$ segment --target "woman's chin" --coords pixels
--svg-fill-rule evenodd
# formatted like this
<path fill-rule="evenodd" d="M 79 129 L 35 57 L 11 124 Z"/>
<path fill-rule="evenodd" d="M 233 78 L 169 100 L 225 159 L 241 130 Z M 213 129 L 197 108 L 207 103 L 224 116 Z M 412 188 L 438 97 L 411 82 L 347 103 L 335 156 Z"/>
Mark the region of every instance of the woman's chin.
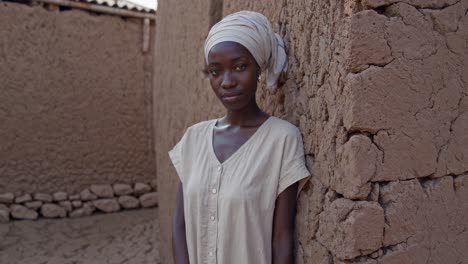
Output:
<path fill-rule="evenodd" d="M 227 110 L 232 111 L 239 111 L 245 108 L 246 104 L 241 101 L 226 101 L 222 100 L 222 103 Z"/>

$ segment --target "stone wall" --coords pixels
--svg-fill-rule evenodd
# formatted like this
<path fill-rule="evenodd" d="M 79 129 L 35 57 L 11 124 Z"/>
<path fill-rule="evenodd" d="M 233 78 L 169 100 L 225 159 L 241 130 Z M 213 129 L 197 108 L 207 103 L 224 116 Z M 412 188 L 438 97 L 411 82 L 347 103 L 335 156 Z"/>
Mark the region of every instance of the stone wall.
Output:
<path fill-rule="evenodd" d="M 200 1 L 182 4 L 176 1 L 160 4 L 156 54 L 177 63 L 157 69 L 156 94 L 163 104 L 157 104 L 157 160 L 161 207 L 161 225 L 164 263 L 170 263 L 170 224 L 176 178 L 166 154 L 188 125 L 200 120 L 223 115 L 218 104 L 209 93 L 209 84 L 198 71 L 203 66 L 202 47 L 210 21 L 216 20 L 210 7 L 217 6 L 224 15 L 243 9 L 259 10 L 270 19 L 275 29 L 283 35 L 288 49 L 290 70 L 286 85 L 274 93 L 261 89 L 258 95 L 260 103 L 269 113 L 286 119 L 299 127 L 303 134 L 306 158 L 314 176 L 299 197 L 297 259 L 301 263 L 462 263 L 467 260 L 468 187 L 468 96 L 468 1 L 433 0 L 429 1 L 354 0 L 258 1 L 233 0 L 229 1 Z"/>
<path fill-rule="evenodd" d="M 22 193 L 18 194 L 10 193 L 0 193 L 0 223 L 7 223 L 11 220 L 36 220 L 40 217 L 47 218 L 63 218 L 67 217 L 74 218 L 90 216 L 96 212 L 103 213 L 111 213 L 140 208 L 148 208 L 157 206 L 158 202 L 157 188 L 156 179 L 149 183 L 143 183 L 139 182 L 132 185 L 128 184 L 118 183 L 112 185 L 108 184 L 95 184 L 79 192 L 69 193 L 63 191 L 59 191 L 52 193 Z"/>
<path fill-rule="evenodd" d="M 148 182 L 155 176 L 152 116 L 152 100 L 153 52 L 142 53 L 143 24 L 142 20 L 92 13 L 73 9 L 65 11 L 49 11 L 39 6 L 32 6 L 0 1 L 0 78 L 1 82 L 0 99 L 0 192 L 23 192 L 27 193 L 65 191 L 71 193 L 80 191 L 92 184 L 121 182 L 125 183 Z"/>

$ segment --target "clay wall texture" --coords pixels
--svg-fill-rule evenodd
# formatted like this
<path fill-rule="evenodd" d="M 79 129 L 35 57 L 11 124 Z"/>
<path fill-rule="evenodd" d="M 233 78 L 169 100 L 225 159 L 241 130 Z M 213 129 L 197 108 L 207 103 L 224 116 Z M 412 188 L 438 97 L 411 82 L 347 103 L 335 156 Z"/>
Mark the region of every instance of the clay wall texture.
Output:
<path fill-rule="evenodd" d="M 181 138 L 186 128 L 195 123 L 222 115 L 224 110 L 212 92 L 208 81 L 205 77 L 203 72 L 204 60 L 202 47 L 210 26 L 211 17 L 210 13 L 216 14 L 216 9 L 207 0 L 197 1 L 172 0 L 158 2 L 158 21 L 156 29 L 157 35 L 155 53 L 155 60 L 163 63 L 155 63 L 155 79 L 154 102 L 156 165 L 157 183 L 162 189 L 158 187 L 159 203 L 160 238 L 164 242 L 160 244 L 160 249 L 163 253 L 161 257 L 161 263 L 172 263 L 171 246 L 171 229 L 172 217 L 175 200 L 175 192 L 178 181 L 178 177 L 170 161 L 167 153 Z"/>
<path fill-rule="evenodd" d="M 170 227 L 177 177 L 168 160 L 167 152 L 181 136 L 185 128 L 197 121 L 223 115 L 222 109 L 210 93 L 208 83 L 199 70 L 203 65 L 202 49 L 210 21 L 217 18 L 210 6 L 222 9 L 223 16 L 244 9 L 260 11 L 272 21 L 273 27 L 284 36 L 289 56 L 289 73 L 286 85 L 276 92 L 260 89 L 258 96 L 261 105 L 267 112 L 288 120 L 299 127 L 303 134 L 307 163 L 314 175 L 299 197 L 297 224 L 297 262 L 305 263 L 468 263 L 468 186 L 468 0 L 395 1 L 389 0 L 352 0 L 256 1 L 236 0 L 219 2 L 214 0 L 189 3 L 173 1 L 160 4 L 156 56 L 172 63 L 156 67 L 156 118 L 157 172 L 160 189 L 160 212 L 164 263 L 170 263 Z"/>
<path fill-rule="evenodd" d="M 39 6 L 30 6 L 7 2 L 0 2 L 0 166 L 0 192 L 52 192 L 61 190 L 69 192 L 80 191 L 92 184 L 122 182 L 133 183 L 138 181 L 149 182 L 155 175 L 154 151 L 153 146 L 152 104 L 153 52 L 142 53 L 142 20 L 91 13 L 77 10 L 50 12 Z"/>

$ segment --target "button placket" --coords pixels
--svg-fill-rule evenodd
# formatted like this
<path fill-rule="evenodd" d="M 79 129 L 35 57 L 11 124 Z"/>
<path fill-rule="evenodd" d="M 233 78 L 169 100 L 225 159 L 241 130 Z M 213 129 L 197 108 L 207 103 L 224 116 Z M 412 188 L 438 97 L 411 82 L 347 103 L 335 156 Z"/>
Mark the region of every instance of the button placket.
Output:
<path fill-rule="evenodd" d="M 211 230 L 212 237 L 209 238 L 210 242 L 207 249 L 209 250 L 208 256 L 211 260 L 210 263 L 217 263 L 216 256 L 217 247 L 218 229 L 217 215 L 218 215 L 219 191 L 220 182 L 223 170 L 222 165 L 217 165 L 215 172 L 216 177 L 214 177 L 213 185 L 210 191 L 211 192 L 211 196 L 210 200 L 212 201 L 212 208 L 210 205 L 211 211 L 208 217 L 209 219 L 209 230 Z"/>

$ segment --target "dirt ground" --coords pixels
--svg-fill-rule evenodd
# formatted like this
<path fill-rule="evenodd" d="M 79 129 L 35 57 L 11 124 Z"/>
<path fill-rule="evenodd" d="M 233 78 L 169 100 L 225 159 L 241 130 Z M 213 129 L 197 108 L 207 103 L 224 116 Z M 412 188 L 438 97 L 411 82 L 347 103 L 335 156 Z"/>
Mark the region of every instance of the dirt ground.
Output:
<path fill-rule="evenodd" d="M 15 221 L 8 224 L 0 224 L 0 263 L 21 264 L 132 264 L 159 264 L 160 260 L 158 252 L 159 242 L 157 230 L 158 223 L 157 218 L 157 209 L 128 211 L 112 214 L 102 214 L 89 217 L 74 219 L 46 220 L 42 219 L 37 221 Z"/>

